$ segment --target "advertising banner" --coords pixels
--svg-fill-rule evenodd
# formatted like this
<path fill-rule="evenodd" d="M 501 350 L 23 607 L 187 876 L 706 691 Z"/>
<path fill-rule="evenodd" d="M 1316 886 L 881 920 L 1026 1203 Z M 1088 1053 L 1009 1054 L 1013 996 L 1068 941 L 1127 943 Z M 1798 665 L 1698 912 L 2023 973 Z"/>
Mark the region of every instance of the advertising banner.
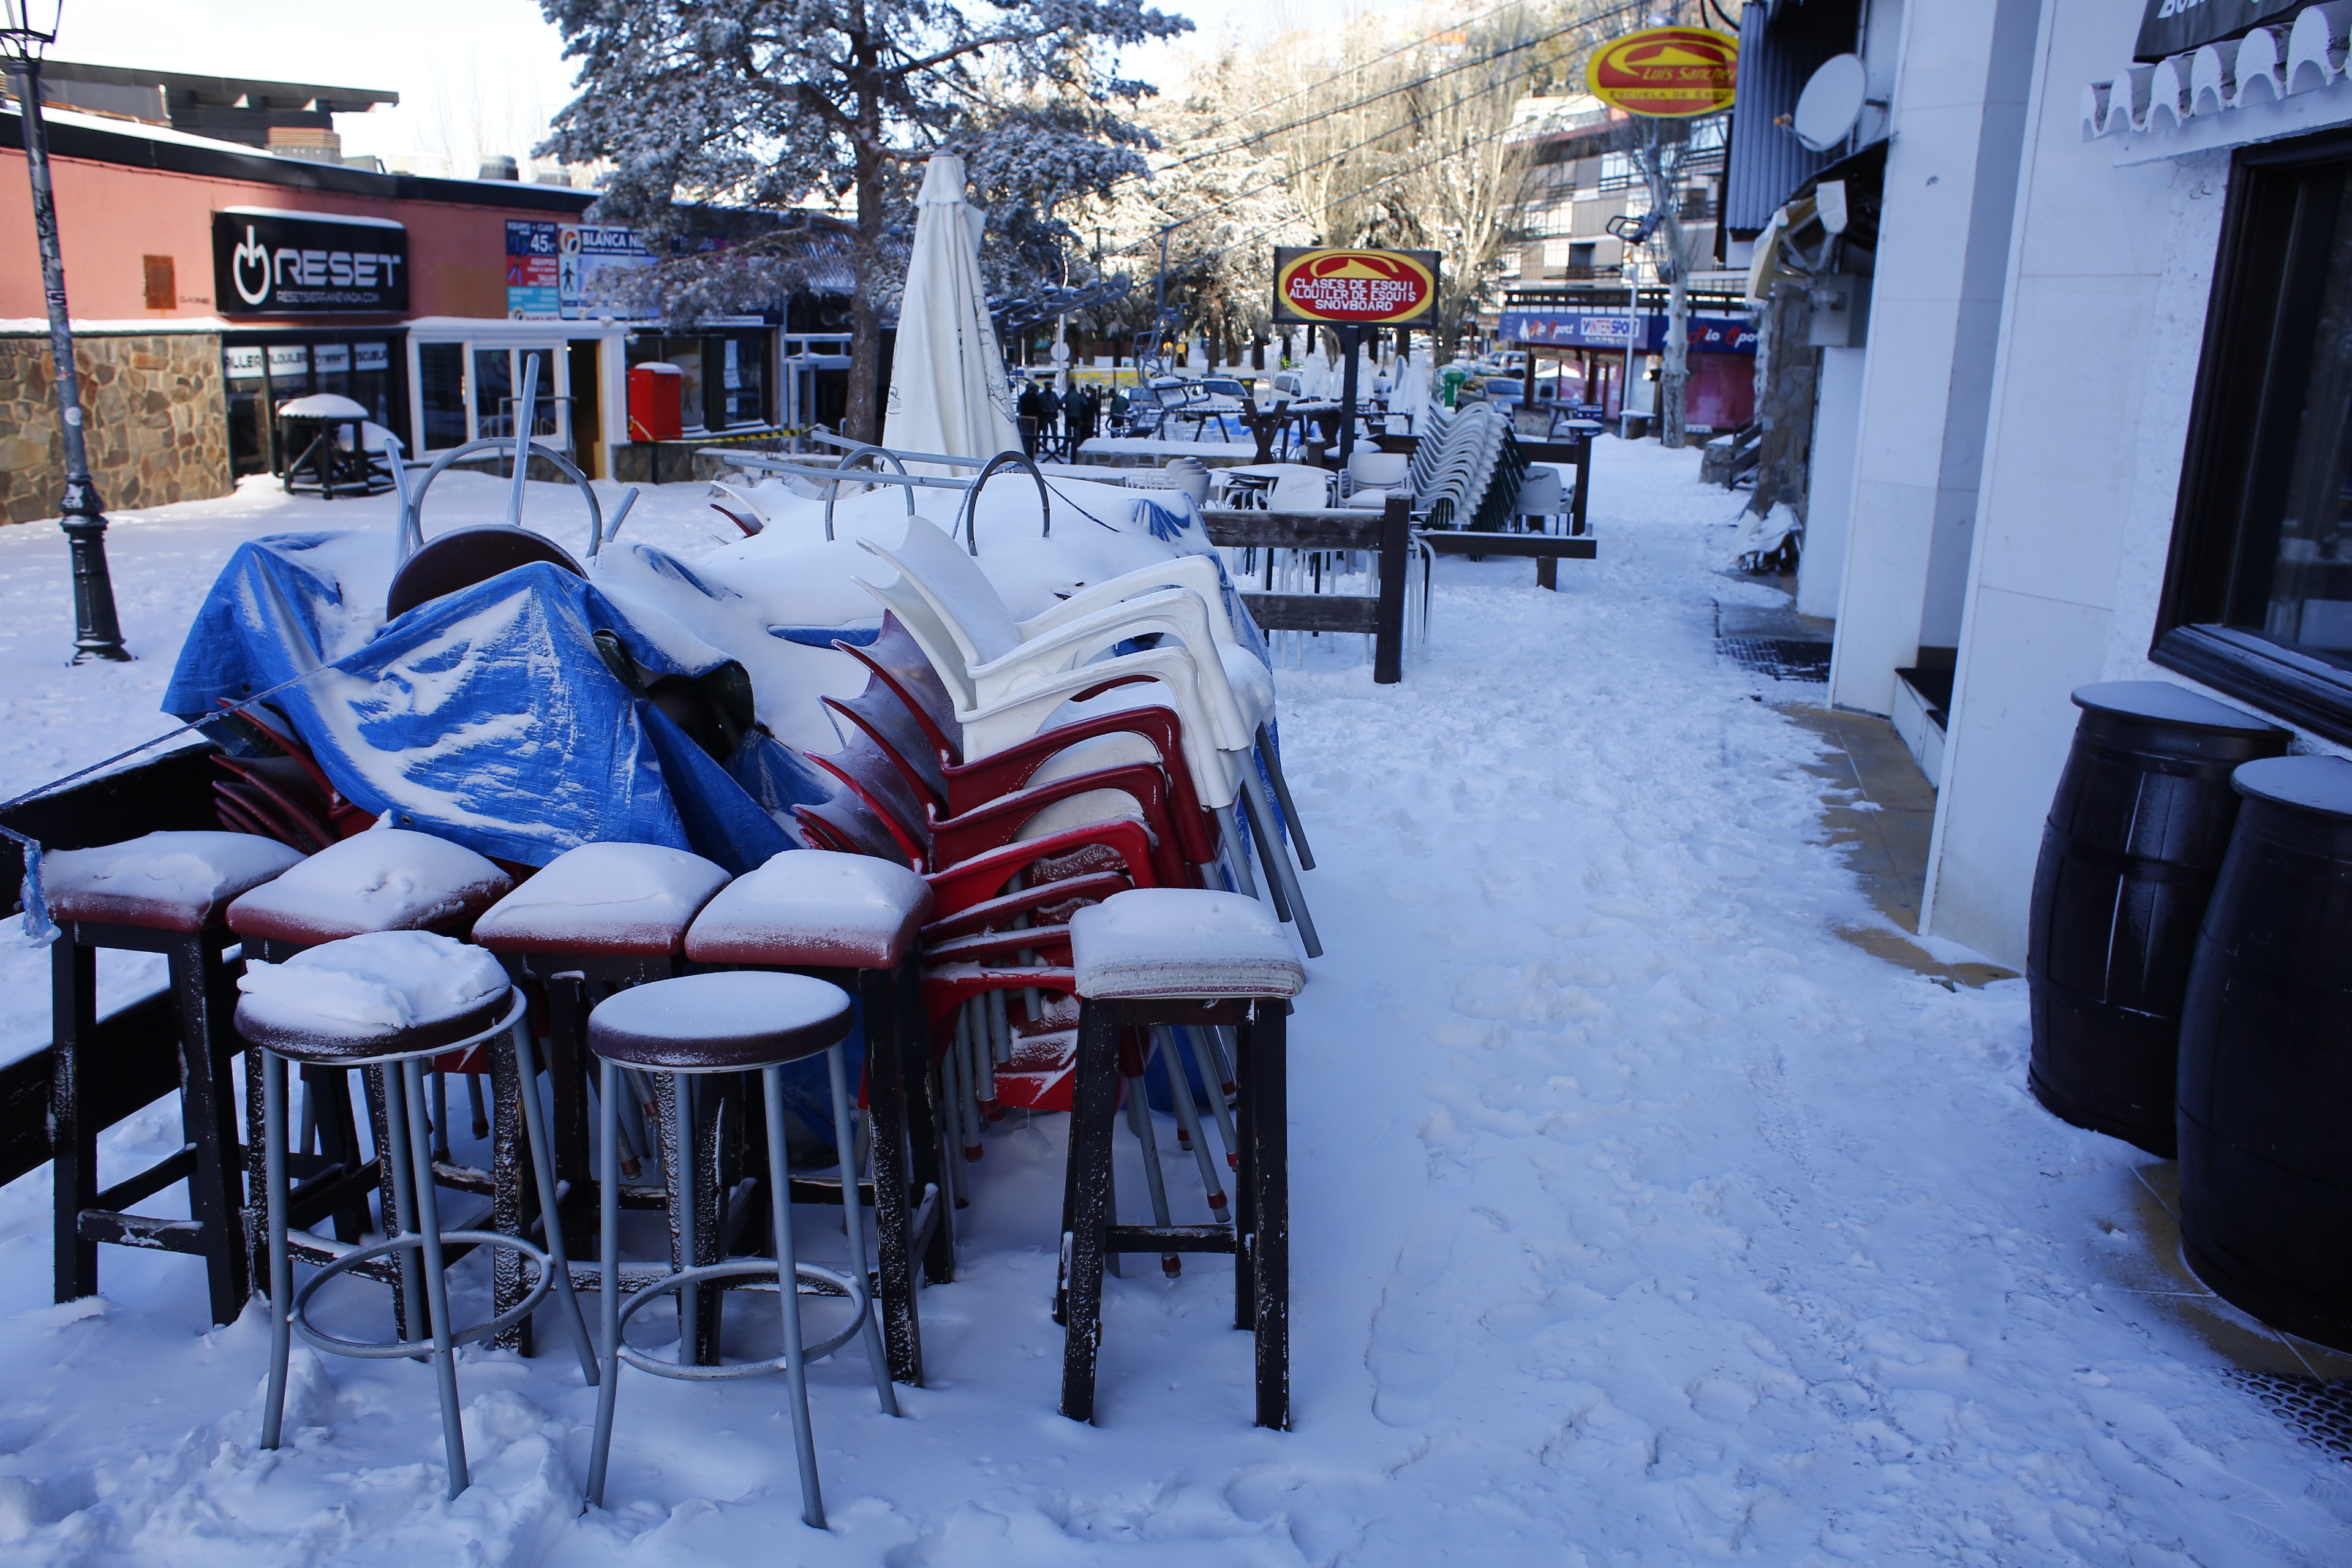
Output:
<path fill-rule="evenodd" d="M 407 237 L 404 226 L 388 220 L 247 207 L 221 209 L 214 214 L 215 297 L 224 314 L 279 316 L 366 312 L 404 312 L 409 305 Z"/>
<path fill-rule="evenodd" d="M 1662 313 L 1644 313 L 1637 317 L 1626 313 L 1523 310 L 1506 310 L 1500 314 L 1496 334 L 1505 341 L 1530 346 L 1575 347 L 1654 353 L 1663 349 L 1666 337 L 1666 319 Z M 1753 323 L 1739 318 L 1693 316 L 1688 321 L 1688 346 L 1698 353 L 1754 353 L 1758 336 Z"/>
<path fill-rule="evenodd" d="M 1727 35 L 1699 28 L 1656 27 L 1628 34 L 1598 48 L 1588 61 L 1586 77 L 1589 92 L 1605 104 L 1632 115 L 1664 118 L 1693 118 L 1726 110 L 1733 104 L 1738 73 L 1738 40 Z"/>
<path fill-rule="evenodd" d="M 1292 247 L 1277 247 L 1275 252 L 1276 283 L 1273 319 L 1276 323 L 1389 326 L 1433 322 L 1437 307 L 1440 256 L 1438 252 Z"/>
<path fill-rule="evenodd" d="M 521 220 L 507 220 L 507 310 L 509 319 L 529 321 L 588 320 L 609 315 L 620 320 L 645 319 L 650 307 L 626 298 L 625 274 L 652 265 L 654 259 L 630 227 Z"/>

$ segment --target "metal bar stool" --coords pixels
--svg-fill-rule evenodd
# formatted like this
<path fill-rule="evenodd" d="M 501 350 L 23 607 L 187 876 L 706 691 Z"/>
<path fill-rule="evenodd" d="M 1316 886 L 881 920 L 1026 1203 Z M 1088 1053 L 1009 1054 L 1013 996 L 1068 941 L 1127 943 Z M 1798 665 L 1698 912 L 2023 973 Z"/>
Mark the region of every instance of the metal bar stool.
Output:
<path fill-rule="evenodd" d="M 206 1260 L 212 1321 L 233 1322 L 249 1297 L 250 1262 L 230 1059 L 241 1047 L 229 1021 L 236 962 L 224 912 L 232 900 L 299 862 L 300 852 L 268 839 L 236 832 L 163 832 L 104 847 L 53 852 L 43 858 L 44 894 L 61 932 L 52 948 L 54 1068 L 49 1106 L 55 1198 L 55 1294 L 60 1303 L 98 1293 L 98 1245 L 102 1242 L 194 1255 Z M 184 1143 L 179 1152 L 101 1192 L 97 1184 L 97 1118 L 83 1117 L 84 1097 L 103 1100 L 108 1065 L 89 1052 L 96 1031 L 95 954 L 101 948 L 164 953 L 180 1018 L 180 1094 Z M 184 1179 L 188 1184 L 188 1219 L 152 1216 L 125 1211 Z"/>
<path fill-rule="evenodd" d="M 687 850 L 606 841 L 571 848 L 521 883 L 475 922 L 472 941 L 498 954 L 513 978 L 544 984 L 550 1015 L 549 1068 L 554 1106 L 553 1156 L 559 1185 L 569 1194 L 562 1219 L 583 1242 L 593 1178 L 588 1135 L 586 1024 L 592 1006 L 614 993 L 683 973 L 685 935 L 698 911 L 730 879 L 724 868 Z M 688 1266 L 716 1253 L 724 1239 L 718 1159 L 707 1159 L 701 1201 L 679 1195 L 675 1172 L 665 1163 L 663 1188 L 632 1185 L 622 1192 L 626 1206 L 667 1211 L 672 1225 L 673 1268 Z M 654 1086 L 655 1122 L 665 1126 L 681 1111 L 667 1079 Z M 521 1290 L 519 1265 L 499 1277 L 501 1309 Z M 716 1321 L 707 1316 L 691 1330 L 692 1343 L 716 1336 Z M 635 1138 L 634 1112 L 624 1136 Z M 646 1270 L 635 1284 L 656 1277 Z"/>
<path fill-rule="evenodd" d="M 513 888 L 513 880 L 487 858 L 425 833 L 377 827 L 330 845 L 276 879 L 242 895 L 226 909 L 226 922 L 250 957 L 275 963 L 327 942 L 379 931 L 430 931 L 462 941 L 480 914 Z M 378 1158 L 362 1159 L 346 1067 L 338 1063 L 303 1065 L 304 1108 L 288 1155 L 294 1256 L 304 1263 L 325 1264 L 339 1257 L 340 1247 L 304 1235 L 320 1217 L 332 1215 L 337 1241 L 354 1244 L 368 1226 L 368 1188 L 390 1189 Z M 248 1233 L 257 1249 L 268 1234 L 261 1062 L 257 1052 L 247 1055 Z M 385 1281 L 394 1289 L 395 1320 L 405 1332 L 416 1260 L 404 1253 L 400 1260 L 381 1259 L 359 1271 Z M 379 1149 L 387 1143 L 381 1068 L 363 1069 Z M 516 1142 L 517 1099 L 505 1092 L 497 1100 L 500 1147 Z M 320 1152 L 310 1152 L 314 1131 Z"/>
<path fill-rule="evenodd" d="M 1194 889 L 1131 889 L 1072 914 L 1070 934 L 1076 989 L 1082 999 L 1076 1092 L 1065 1196 L 1062 1288 L 1066 1344 L 1060 1413 L 1077 1421 L 1094 1420 L 1105 1258 L 1120 1252 L 1226 1252 L 1235 1258 L 1235 1326 L 1255 1335 L 1256 1425 L 1288 1429 L 1286 1088 L 1286 999 L 1303 989 L 1306 975 L 1287 937 L 1259 901 L 1238 894 Z M 1120 1089 L 1122 1037 L 1129 1028 L 1156 1026 L 1237 1027 L 1238 1130 L 1242 1156 L 1233 1226 L 1121 1226 L 1113 1211 L 1111 1145 Z M 1171 1063 L 1171 1086 L 1180 1096 L 1190 1090 Z"/>
<path fill-rule="evenodd" d="M 932 892 L 920 875 L 889 861 L 823 850 L 782 853 L 731 883 L 705 906 L 686 936 L 686 956 L 698 965 L 789 971 L 836 984 L 856 997 L 864 1030 L 866 1100 L 872 1140 L 872 1180 L 861 1184 L 854 1166 L 844 1166 L 838 1194 L 854 1228 L 862 1226 L 862 1207 L 870 1195 L 876 1215 L 879 1294 L 893 1379 L 919 1385 L 923 1374 L 914 1259 L 928 1256 L 932 1279 L 940 1279 L 940 1255 L 952 1260 L 951 1206 L 944 1201 L 935 1165 L 917 1159 L 909 1112 L 937 1146 L 925 1086 L 929 1066 L 918 972 L 920 929 L 933 909 Z M 802 1180 L 793 1194 L 804 1201 L 831 1201 L 834 1192 Z"/>
<path fill-rule="evenodd" d="M 425 1065 L 431 1057 L 510 1031 L 526 1081 L 535 1075 L 523 998 L 489 954 L 446 937 L 416 931 L 366 933 L 308 949 L 281 964 L 252 963 L 241 981 L 236 1026 L 262 1053 L 272 1341 L 261 1447 L 278 1447 L 292 1335 L 328 1353 L 373 1359 L 430 1355 L 436 1371 L 448 1469 L 448 1495 L 454 1499 L 468 1486 L 456 1370 L 456 1347 L 490 1337 L 528 1317 L 552 1287 L 564 1304 L 587 1381 L 595 1383 L 599 1369 L 572 1288 L 560 1226 L 549 1226 L 546 1248 L 498 1232 L 440 1229 L 429 1138 L 423 1116 Z M 382 1152 L 396 1196 L 384 1241 L 344 1250 L 296 1291 L 292 1282 L 286 1061 L 383 1068 L 383 1097 L 390 1134 Z M 308 1321 L 308 1305 L 326 1281 L 389 1253 L 418 1254 L 428 1336 L 359 1342 L 327 1333 Z M 537 1267 L 537 1279 L 521 1299 L 484 1323 L 462 1329 L 452 1326 L 444 1247 L 452 1242 L 513 1250 Z M 537 1095 L 521 1097 L 542 1209 L 554 1213 L 555 1185 Z"/>
<path fill-rule="evenodd" d="M 835 1151 L 845 1173 L 856 1168 L 842 1043 L 854 1018 L 850 996 L 838 986 L 801 974 L 731 972 L 685 976 L 641 986 L 607 999 L 590 1016 L 587 1043 L 600 1060 L 601 1257 L 604 1279 L 620 1278 L 617 1079 L 624 1065 L 673 1078 L 759 1070 L 767 1118 L 767 1177 L 775 1259 L 743 1258 L 679 1268 L 623 1300 L 615 1289 L 602 1293 L 604 1373 L 585 1496 L 592 1506 L 602 1505 L 607 1477 L 620 1364 L 674 1380 L 717 1381 L 783 1372 L 787 1377 L 806 1523 L 822 1530 L 824 1521 L 805 1381 L 805 1363 L 862 1339 L 884 1414 L 899 1413 L 873 1306 L 862 1224 L 847 1226 L 850 1269 L 846 1275 L 797 1259 L 785 1142 L 782 1067 L 822 1051 L 826 1056 L 833 1098 Z M 694 1316 L 691 1294 L 700 1285 L 763 1276 L 777 1280 L 783 1348 L 780 1358 L 731 1365 L 696 1365 L 686 1328 Z M 680 1359 L 657 1361 L 623 1343 L 627 1320 L 656 1300 L 674 1292 L 680 1296 Z M 813 1345 L 803 1343 L 800 1288 L 847 1299 L 853 1314 L 845 1328 Z M 680 1134 L 669 1156 L 690 1173 L 694 1140 Z"/>

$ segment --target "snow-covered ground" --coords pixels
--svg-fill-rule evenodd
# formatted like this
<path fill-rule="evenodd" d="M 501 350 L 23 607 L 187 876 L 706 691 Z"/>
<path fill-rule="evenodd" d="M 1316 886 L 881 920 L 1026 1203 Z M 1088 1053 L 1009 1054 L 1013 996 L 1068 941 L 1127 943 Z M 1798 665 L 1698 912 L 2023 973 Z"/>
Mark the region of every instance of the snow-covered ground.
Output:
<path fill-rule="evenodd" d="M 48 1306 L 48 1186 L 38 1175 L 0 1191 L 0 1559 L 13 1564 L 795 1563 L 919 1565 L 1839 1563 L 2165 1564 L 2352 1562 L 2352 1484 L 2221 1373 L 2214 1351 L 2118 1290 L 2135 1152 L 2053 1121 L 2025 1094 L 2022 983 L 1956 992 L 1870 957 L 1834 933 L 1880 920 L 1818 832 L 1817 742 L 1769 705 L 1800 697 L 1717 660 L 1709 636 L 1727 500 L 1695 484 L 1696 456 L 1604 441 L 1595 468 L 1601 556 L 1540 593 L 1526 562 L 1442 565 L 1431 661 L 1383 689 L 1342 646 L 1281 675 L 1287 765 L 1323 866 L 1306 880 L 1327 944 L 1293 1025 L 1296 1431 L 1248 1426 L 1247 1339 L 1229 1330 L 1230 1276 L 1203 1258 L 1169 1285 L 1146 1263 L 1109 1288 L 1099 1427 L 1054 1415 L 1060 1339 L 1048 1316 L 1060 1119 L 992 1135 L 966 1219 L 964 1278 L 922 1299 L 931 1383 L 884 1419 L 854 1360 L 823 1365 L 813 1383 L 833 1531 L 802 1527 L 780 1385 L 624 1384 L 610 1512 L 574 1517 L 593 1401 L 549 1317 L 537 1360 L 469 1352 L 462 1368 L 476 1486 L 445 1502 L 430 1372 L 416 1364 L 298 1359 L 293 1436 L 278 1455 L 255 1450 L 265 1331 L 258 1317 L 211 1330 L 194 1263 L 107 1249 L 102 1300 Z M 62 544 L 53 528 L 0 529 L 0 792 L 20 787 L 145 736 L 181 629 L 232 544 L 263 531 L 385 517 L 385 502 L 297 503 L 256 489 L 233 499 L 120 518 L 111 544 L 133 667 L 58 668 L 71 637 Z M 0 956 L 0 1040 L 11 1055 L 45 1036 L 44 964 L 18 941 Z M 629 528 L 681 548 L 709 531 L 692 486 L 644 502 Z M 126 1161 L 177 1142 L 159 1106 L 109 1145 Z M 376 1301 L 355 1284 L 336 1308 L 358 1329 Z M 763 1343 L 741 1304 L 741 1349 Z"/>

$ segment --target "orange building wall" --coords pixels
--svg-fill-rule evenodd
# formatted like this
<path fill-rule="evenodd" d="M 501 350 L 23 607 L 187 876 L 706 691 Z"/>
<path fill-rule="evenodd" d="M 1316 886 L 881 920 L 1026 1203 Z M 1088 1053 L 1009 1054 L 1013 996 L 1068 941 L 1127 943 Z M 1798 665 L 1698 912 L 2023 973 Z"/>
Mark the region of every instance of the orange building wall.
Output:
<path fill-rule="evenodd" d="M 408 229 L 410 316 L 440 315 L 499 318 L 505 317 L 505 220 L 518 215 L 508 208 L 382 199 L 52 157 L 52 168 L 68 295 L 75 318 L 108 321 L 166 320 L 222 315 L 213 293 L 212 213 L 224 207 L 246 206 L 392 219 Z M 0 149 L 0 318 L 38 318 L 46 315 L 24 153 Z M 169 255 L 173 261 L 178 301 L 170 310 L 147 309 L 142 257 Z M 239 324 L 280 321 L 320 326 L 394 319 L 354 316 L 234 317 Z"/>

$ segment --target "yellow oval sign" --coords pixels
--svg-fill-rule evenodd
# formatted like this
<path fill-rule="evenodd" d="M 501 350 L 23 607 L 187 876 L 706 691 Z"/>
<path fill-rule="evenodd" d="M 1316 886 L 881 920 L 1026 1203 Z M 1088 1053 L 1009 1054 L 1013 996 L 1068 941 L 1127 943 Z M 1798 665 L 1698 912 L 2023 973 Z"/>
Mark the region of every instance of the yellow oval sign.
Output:
<path fill-rule="evenodd" d="M 1276 250 L 1276 320 L 1379 325 L 1412 321 L 1429 314 L 1434 309 L 1437 289 L 1434 253 L 1362 249 L 1283 249 Z"/>
<path fill-rule="evenodd" d="M 1589 91 L 1606 104 L 1630 114 L 1651 117 L 1692 118 L 1724 110 L 1735 100 L 1738 42 L 1730 36 L 1706 29 L 1664 27 L 1642 30 L 1612 41 L 1590 57 L 1586 74 Z"/>

